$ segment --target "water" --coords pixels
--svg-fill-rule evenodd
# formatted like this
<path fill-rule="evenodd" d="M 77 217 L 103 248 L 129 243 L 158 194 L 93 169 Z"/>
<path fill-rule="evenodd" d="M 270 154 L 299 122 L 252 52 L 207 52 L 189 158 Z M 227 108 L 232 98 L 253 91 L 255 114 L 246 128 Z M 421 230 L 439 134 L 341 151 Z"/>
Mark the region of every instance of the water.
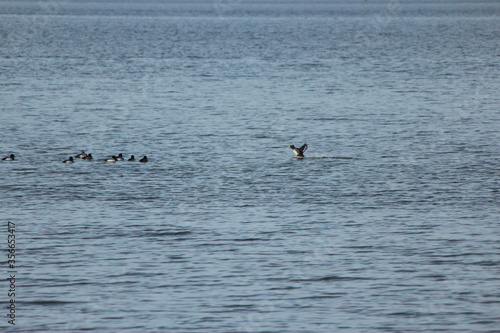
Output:
<path fill-rule="evenodd" d="M 16 162 L 0 161 L 2 248 L 7 246 L 7 221 L 16 223 L 16 327 L 7 323 L 7 283 L 2 283 L 1 330 L 60 331 L 251 332 L 498 331 L 500 327 L 500 225 L 500 185 L 499 2 L 378 2 L 264 3 L 236 1 L 216 2 L 142 2 L 4 1 L 0 3 L 0 154 L 16 154 Z M 103 158 L 120 153 L 149 157 L 150 163 L 104 163 Z M 92 153 L 96 160 L 66 165 L 60 161 L 83 150 Z M 309 143 L 306 159 L 296 160 L 287 145 Z M 8 278 L 5 262 L 1 279 Z"/>

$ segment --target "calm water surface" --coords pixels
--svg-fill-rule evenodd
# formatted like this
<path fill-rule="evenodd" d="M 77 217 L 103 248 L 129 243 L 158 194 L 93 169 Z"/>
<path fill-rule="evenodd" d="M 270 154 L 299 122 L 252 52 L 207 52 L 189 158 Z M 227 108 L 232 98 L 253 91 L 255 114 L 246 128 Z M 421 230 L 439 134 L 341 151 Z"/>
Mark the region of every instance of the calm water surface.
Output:
<path fill-rule="evenodd" d="M 2 283 L 1 330 L 5 331 L 306 332 L 425 332 L 432 331 L 497 332 L 500 328 L 500 97 L 500 53 L 499 49 L 500 5 L 496 2 L 388 2 L 258 3 L 243 1 L 170 2 L 4 1 L 0 3 L 0 154 L 16 154 L 16 161 L 0 163 L 2 247 L 7 245 L 7 220 L 16 223 L 17 259 L 16 327 L 7 324 L 7 283 Z M 116 154 L 148 156 L 149 163 L 128 162 L 104 163 L 103 159 Z M 84 149 L 95 157 L 94 161 L 77 160 L 72 166 L 60 162 Z M 287 145 L 309 143 L 306 159 L 296 160 Z"/>

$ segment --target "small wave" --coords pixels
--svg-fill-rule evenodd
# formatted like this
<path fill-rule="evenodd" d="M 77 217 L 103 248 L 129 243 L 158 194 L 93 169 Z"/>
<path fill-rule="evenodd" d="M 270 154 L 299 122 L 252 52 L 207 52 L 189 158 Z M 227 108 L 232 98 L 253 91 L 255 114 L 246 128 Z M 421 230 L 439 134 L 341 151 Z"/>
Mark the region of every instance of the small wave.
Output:
<path fill-rule="evenodd" d="M 327 276 L 314 279 L 311 279 L 311 281 L 321 281 L 340 280 L 346 280 L 350 281 L 355 280 L 370 280 L 370 278 L 359 277 L 345 276 L 337 276 L 333 275 L 331 276 Z"/>
<path fill-rule="evenodd" d="M 336 281 L 334 280 L 342 281 L 367 280 L 371 280 L 371 278 L 360 277 L 344 276 L 337 276 L 334 275 L 330 276 L 318 277 L 306 279 L 292 279 L 292 281 L 299 282 L 306 281 L 310 282 L 311 281 Z"/>
<path fill-rule="evenodd" d="M 302 299 L 323 299 L 334 298 L 338 298 L 343 296 L 347 294 L 348 293 L 339 293 L 335 294 L 330 294 L 320 295 L 310 296 L 299 298 Z"/>
<path fill-rule="evenodd" d="M 234 239 L 234 241 L 240 242 L 253 241 L 259 241 L 264 239 L 261 238 L 242 238 L 238 239 Z"/>
<path fill-rule="evenodd" d="M 301 157 L 299 158 L 295 157 L 293 158 L 300 159 L 329 159 L 346 160 L 352 160 L 357 158 L 351 157 L 333 156 L 304 156 L 306 157 Z"/>
<path fill-rule="evenodd" d="M 80 302 L 72 301 L 52 300 L 35 300 L 33 301 L 29 301 L 23 302 L 23 304 L 28 305 L 28 304 L 37 305 L 51 306 L 62 305 L 72 304 L 77 303 L 82 303 Z"/>
<path fill-rule="evenodd" d="M 178 236 L 187 235 L 193 233 L 190 231 L 146 231 L 143 235 L 143 236 L 150 237 L 154 237 L 173 236 Z"/>

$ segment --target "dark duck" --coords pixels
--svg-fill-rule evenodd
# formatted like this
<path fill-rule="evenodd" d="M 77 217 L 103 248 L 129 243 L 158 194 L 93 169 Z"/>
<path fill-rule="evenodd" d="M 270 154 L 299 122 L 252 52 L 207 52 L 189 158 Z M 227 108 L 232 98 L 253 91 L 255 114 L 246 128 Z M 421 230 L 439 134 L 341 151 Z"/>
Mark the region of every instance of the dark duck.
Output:
<path fill-rule="evenodd" d="M 293 145 L 290 145 L 289 148 L 291 148 L 293 150 L 297 157 L 304 157 L 304 154 L 303 154 L 307 149 L 308 147 L 306 143 L 305 143 L 300 147 L 298 147 L 298 148 Z"/>
<path fill-rule="evenodd" d="M 84 158 L 88 155 L 82 150 L 83 151 L 79 154 L 74 156 L 76 157 L 75 158 L 85 159 Z"/>

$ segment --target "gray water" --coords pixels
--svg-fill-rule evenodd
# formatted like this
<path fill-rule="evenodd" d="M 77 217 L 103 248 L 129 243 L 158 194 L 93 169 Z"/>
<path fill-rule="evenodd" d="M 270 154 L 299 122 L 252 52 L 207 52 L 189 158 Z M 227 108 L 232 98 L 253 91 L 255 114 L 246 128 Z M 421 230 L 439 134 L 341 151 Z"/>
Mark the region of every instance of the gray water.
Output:
<path fill-rule="evenodd" d="M 0 161 L 1 247 L 7 248 L 7 221 L 16 223 L 16 326 L 8 324 L 7 265 L 2 263 L 2 331 L 309 332 L 426 332 L 431 331 L 500 332 L 500 96 L 500 4 L 496 2 L 268 2 L 229 1 L 175 2 L 1 1 L 0 6 L 0 155 L 16 155 L 16 161 Z M 128 162 L 105 163 L 102 159 L 120 153 L 150 158 L 148 163 Z M 93 154 L 95 161 L 76 160 L 71 166 L 60 162 L 82 150 Z M 308 143 L 305 159 L 295 159 L 288 145 Z"/>

